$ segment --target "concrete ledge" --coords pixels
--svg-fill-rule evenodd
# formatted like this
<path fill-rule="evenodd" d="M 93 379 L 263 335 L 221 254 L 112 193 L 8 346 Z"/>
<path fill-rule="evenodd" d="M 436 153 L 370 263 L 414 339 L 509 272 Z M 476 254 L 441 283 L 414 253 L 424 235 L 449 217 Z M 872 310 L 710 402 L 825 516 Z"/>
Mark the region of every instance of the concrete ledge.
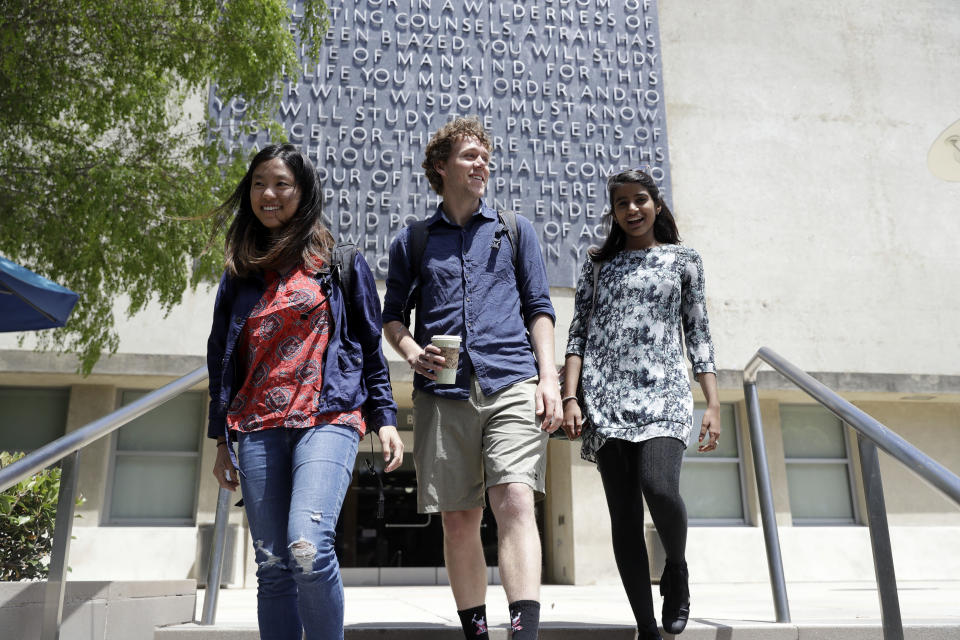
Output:
<path fill-rule="evenodd" d="M 196 586 L 193 580 L 141 581 L 134 582 L 80 581 L 67 583 L 60 637 L 72 640 L 152 640 L 156 627 L 192 621 L 196 604 Z M 46 582 L 0 583 L 0 626 L 4 638 L 38 638 L 41 632 Z"/>
<path fill-rule="evenodd" d="M 932 395 L 939 396 L 960 394 L 960 376 L 950 375 L 867 373 L 839 372 L 808 372 L 813 377 L 835 392 L 842 393 L 880 393 Z M 779 390 L 792 390 L 797 388 L 794 384 L 776 372 L 763 368 L 758 374 L 758 389 Z M 742 387 L 742 371 L 721 370 L 719 381 L 728 384 L 732 382 L 737 386 Z"/>
<path fill-rule="evenodd" d="M 368 640 L 388 638 L 392 640 L 454 640 L 463 639 L 462 629 L 450 625 L 382 622 L 347 625 L 344 630 L 344 640 Z M 540 640 L 581 640 L 585 638 L 600 640 L 635 640 L 635 628 L 631 626 L 608 624 L 545 623 L 541 627 L 539 635 Z M 155 640 L 259 640 L 258 629 L 230 627 L 205 627 L 193 624 L 157 629 Z M 489 627 L 489 639 L 494 640 L 508 640 L 509 636 L 507 626 Z"/>
<path fill-rule="evenodd" d="M 790 623 L 777 623 L 769 581 L 754 583 L 701 583 L 691 585 L 693 616 L 679 640 L 851 640 L 883 638 L 876 582 L 818 582 L 790 582 L 787 586 L 791 617 Z M 450 588 L 443 586 L 409 587 L 346 587 L 346 640 L 378 638 L 456 640 L 463 637 L 454 613 L 456 608 Z M 587 586 L 541 585 L 541 639 L 546 640 L 579 640 L 583 638 L 633 640 L 633 616 L 622 585 L 616 584 Z M 906 640 L 960 638 L 960 580 L 914 582 L 904 581 L 897 584 Z M 256 590 L 221 590 L 217 627 L 185 625 L 158 630 L 157 640 L 252 640 L 256 638 Z M 506 595 L 501 588 L 488 589 L 487 608 L 491 637 L 505 640 L 508 623 Z M 660 601 L 657 589 L 653 587 L 655 610 L 659 615 Z"/>
<path fill-rule="evenodd" d="M 16 376 L 21 382 L 25 373 L 28 380 L 35 375 L 41 378 L 36 384 L 46 384 L 47 376 L 69 376 L 73 382 L 100 382 L 120 377 L 133 376 L 158 379 L 177 378 L 205 364 L 204 358 L 198 355 L 143 354 L 123 353 L 102 357 L 88 379 L 77 375 L 78 360 L 74 355 L 15 349 L 0 349 L 0 372 Z M 809 372 L 815 378 L 838 393 L 853 394 L 864 393 L 871 394 L 932 395 L 941 400 L 960 395 L 960 375 L 836 372 Z M 791 391 L 797 388 L 776 372 L 763 368 L 758 374 L 758 387 L 763 391 Z M 412 385 L 413 375 L 408 365 L 400 359 L 388 358 L 391 379 L 395 384 Z M 718 385 L 723 390 L 742 389 L 742 370 L 722 368 L 718 373 Z"/>
<path fill-rule="evenodd" d="M 879 625 L 859 624 L 840 625 L 836 624 L 811 624 L 798 627 L 797 640 L 875 640 L 883 637 L 882 629 Z M 905 640 L 954 640 L 960 636 L 960 625 L 954 624 L 905 624 L 903 626 Z"/>
<path fill-rule="evenodd" d="M 875 640 L 884 634 L 879 624 L 800 623 L 776 623 L 764 624 L 747 621 L 717 621 L 692 619 L 682 636 L 682 640 Z M 392 640 L 457 640 L 463 637 L 460 628 L 445 625 L 385 624 L 349 625 L 345 628 L 344 640 L 370 640 L 388 638 Z M 548 623 L 542 626 L 539 634 L 540 640 L 635 640 L 635 628 L 621 625 Z M 157 630 L 155 640 L 259 640 L 258 629 L 250 628 L 182 625 Z M 946 622 L 941 624 L 904 624 L 904 640 L 954 640 L 960 636 L 960 624 Z M 507 627 L 490 627 L 489 634 L 490 640 L 508 640 Z M 681 637 L 663 634 L 664 640 L 674 640 Z"/>
<path fill-rule="evenodd" d="M 119 353 L 112 355 L 104 355 L 95 365 L 92 375 L 142 375 L 179 377 L 205 364 L 204 356 L 197 355 L 136 354 Z M 62 354 L 50 351 L 39 351 L 8 349 L 0 349 L 0 367 L 4 372 L 35 373 L 49 374 L 54 373 L 76 375 L 80 360 L 73 354 Z"/>
<path fill-rule="evenodd" d="M 77 375 L 78 359 L 70 354 L 13 349 L 0 349 L 0 373 L 17 375 L 20 381 L 24 375 L 41 377 L 37 384 L 45 384 L 48 375 L 69 376 L 75 382 L 108 381 L 118 377 L 135 376 L 153 379 L 175 379 L 205 364 L 204 358 L 198 355 L 143 354 L 123 353 L 102 357 L 88 379 Z M 849 394 L 868 393 L 933 396 L 940 401 L 960 394 L 960 375 L 836 372 L 808 372 L 835 392 Z M 758 388 L 770 391 L 792 391 L 797 388 L 782 376 L 767 367 L 758 372 Z M 406 363 L 399 359 L 387 358 L 391 379 L 395 385 L 412 385 L 413 373 Z M 722 369 L 717 372 L 720 390 L 742 389 L 742 370 Z"/>

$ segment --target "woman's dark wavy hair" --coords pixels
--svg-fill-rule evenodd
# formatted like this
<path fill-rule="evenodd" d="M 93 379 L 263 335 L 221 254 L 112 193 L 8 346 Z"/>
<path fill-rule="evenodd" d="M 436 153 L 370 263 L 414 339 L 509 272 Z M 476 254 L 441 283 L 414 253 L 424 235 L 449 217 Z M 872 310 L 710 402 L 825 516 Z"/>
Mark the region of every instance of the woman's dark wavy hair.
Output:
<path fill-rule="evenodd" d="M 329 259 L 334 240 L 322 219 L 322 198 L 321 187 L 312 162 L 296 146 L 289 144 L 275 144 L 263 148 L 252 160 L 245 175 L 229 198 L 213 211 L 216 229 L 221 229 L 232 216 L 232 221 L 226 233 L 225 252 L 225 268 L 230 276 L 247 277 L 269 268 L 280 268 L 302 262 L 310 269 L 317 269 Z M 300 197 L 298 210 L 284 227 L 273 234 L 257 219 L 252 209 L 250 195 L 253 173 L 261 163 L 277 158 L 281 159 L 293 174 Z"/>
<path fill-rule="evenodd" d="M 652 177 L 640 170 L 627 170 L 611 176 L 607 182 L 609 209 L 608 213 L 610 229 L 603 246 L 591 248 L 588 253 L 593 261 L 600 262 L 608 260 L 624 249 L 626 241 L 626 235 L 616 222 L 613 213 L 613 202 L 615 191 L 623 185 L 634 183 L 642 185 L 649 193 L 655 204 L 660 210 L 654 221 L 654 236 L 657 242 L 665 244 L 678 244 L 680 240 L 679 232 L 674 218 L 669 208 L 663 200 L 656 184 Z"/>

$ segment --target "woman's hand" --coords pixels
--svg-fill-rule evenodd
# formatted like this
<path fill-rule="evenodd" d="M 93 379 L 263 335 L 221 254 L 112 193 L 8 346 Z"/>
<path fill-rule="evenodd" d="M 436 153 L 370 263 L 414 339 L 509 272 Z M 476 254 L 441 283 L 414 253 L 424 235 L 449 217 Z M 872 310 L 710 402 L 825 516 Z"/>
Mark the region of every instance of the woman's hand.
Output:
<path fill-rule="evenodd" d="M 394 470 L 402 464 L 404 446 L 396 427 L 391 425 L 385 425 L 380 427 L 378 433 L 385 464 L 384 472 L 389 472 Z"/>
<path fill-rule="evenodd" d="M 572 440 L 580 436 L 582 432 L 582 426 L 583 416 L 577 399 L 574 397 L 566 400 L 563 404 L 563 420 L 562 427 L 568 438 Z"/>
<path fill-rule="evenodd" d="M 237 471 L 233 464 L 228 451 L 229 444 L 225 442 L 222 443 L 218 442 L 216 459 L 213 469 L 213 474 L 217 480 L 221 488 L 233 491 L 239 486 L 238 475 Z"/>
<path fill-rule="evenodd" d="M 697 450 L 700 452 L 707 452 L 715 450 L 718 445 L 721 428 L 721 422 L 719 412 L 719 406 L 708 407 L 703 416 L 699 439 L 700 445 Z"/>

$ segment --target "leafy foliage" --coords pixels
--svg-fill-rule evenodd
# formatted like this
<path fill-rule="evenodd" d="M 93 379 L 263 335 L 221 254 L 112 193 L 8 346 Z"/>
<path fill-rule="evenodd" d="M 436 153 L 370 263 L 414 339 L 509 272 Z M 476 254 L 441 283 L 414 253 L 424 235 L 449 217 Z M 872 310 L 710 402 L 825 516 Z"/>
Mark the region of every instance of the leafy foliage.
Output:
<path fill-rule="evenodd" d="M 47 567 L 52 546 L 61 471 L 59 467 L 46 469 L 8 489 L 0 494 L 0 581 L 43 579 L 47 577 Z M 0 469 L 23 457 L 23 453 L 0 452 Z M 83 499 L 78 499 L 77 504 L 81 503 Z"/>
<path fill-rule="evenodd" d="M 224 101 L 243 96 L 247 104 L 246 121 L 270 130 L 275 139 L 283 139 L 282 131 L 273 119 L 285 73 L 293 77 L 299 68 L 295 45 L 289 29 L 291 13 L 284 0 L 4 0 L 0 28 L 0 253 L 81 294 L 78 304 L 66 328 L 40 334 L 40 347 L 73 351 L 81 357 L 81 371 L 89 373 L 102 351 L 114 352 L 119 344 L 113 321 L 114 303 L 126 298 L 130 316 L 155 299 L 166 312 L 180 302 L 187 287 L 220 272 L 221 250 L 208 251 L 212 220 L 203 216 L 235 186 L 246 160 L 239 150 L 230 154 L 210 131 L 205 102 L 207 87 L 214 82 Z M 326 27 L 327 6 L 322 0 L 306 0 L 298 26 L 301 39 L 316 59 Z"/>

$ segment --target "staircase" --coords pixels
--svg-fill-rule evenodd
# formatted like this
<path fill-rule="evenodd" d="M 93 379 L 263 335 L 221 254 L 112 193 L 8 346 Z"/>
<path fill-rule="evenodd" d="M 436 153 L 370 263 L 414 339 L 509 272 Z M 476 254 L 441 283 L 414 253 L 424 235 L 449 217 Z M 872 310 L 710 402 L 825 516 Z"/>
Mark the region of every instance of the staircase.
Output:
<path fill-rule="evenodd" d="M 877 588 L 875 583 L 788 583 L 793 622 L 777 624 L 768 583 L 692 583 L 692 617 L 681 640 L 875 640 L 883 637 Z M 346 587 L 345 640 L 462 640 L 449 586 L 411 587 Z M 540 640 L 633 640 L 635 634 L 629 606 L 619 584 L 582 586 L 543 585 Z M 953 575 L 949 581 L 899 582 L 906 640 L 957 640 L 960 636 L 960 579 Z M 205 627 L 193 624 L 172 626 L 156 630 L 155 640 L 257 640 L 255 589 L 229 589 L 221 590 L 217 624 Z M 508 639 L 507 601 L 500 586 L 488 589 L 488 610 L 491 640 Z M 658 610 L 661 598 L 654 592 L 654 605 Z"/>

